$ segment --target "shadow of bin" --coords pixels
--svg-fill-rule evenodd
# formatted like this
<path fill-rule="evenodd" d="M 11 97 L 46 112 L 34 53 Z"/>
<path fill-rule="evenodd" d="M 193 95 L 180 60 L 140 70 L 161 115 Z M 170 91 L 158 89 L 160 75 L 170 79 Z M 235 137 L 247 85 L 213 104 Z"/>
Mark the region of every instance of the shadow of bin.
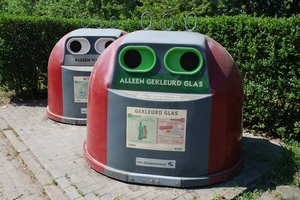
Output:
<path fill-rule="evenodd" d="M 190 32 L 156 31 L 135 31 L 117 40 L 107 49 L 96 63 L 92 72 L 89 88 L 87 136 L 83 146 L 84 158 L 91 167 L 103 174 L 126 182 L 177 187 L 193 187 L 212 184 L 230 179 L 240 171 L 243 165 L 242 140 L 242 121 L 243 91 L 242 80 L 238 69 L 232 57 L 222 46 L 212 39 L 202 34 Z"/>
<path fill-rule="evenodd" d="M 47 113 L 48 117 L 56 121 L 71 124 L 86 124 L 86 120 L 88 93 L 88 85 L 92 69 L 99 56 L 105 49 L 109 45 L 118 38 L 122 36 L 125 32 L 117 29 L 104 29 L 82 28 L 70 32 L 60 39 L 51 52 L 48 63 L 48 100 Z"/>

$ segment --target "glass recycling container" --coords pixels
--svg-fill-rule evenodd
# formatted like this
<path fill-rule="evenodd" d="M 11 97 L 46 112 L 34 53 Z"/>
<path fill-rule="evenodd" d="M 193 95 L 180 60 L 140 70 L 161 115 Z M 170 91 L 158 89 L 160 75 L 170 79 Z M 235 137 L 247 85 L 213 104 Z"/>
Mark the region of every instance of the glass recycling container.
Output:
<path fill-rule="evenodd" d="M 233 58 L 221 45 L 211 38 L 202 34 L 186 31 L 179 32 L 171 31 L 143 31 L 129 33 L 118 39 L 108 47 L 97 61 L 92 71 L 88 95 L 87 120 L 87 135 L 83 147 L 84 157 L 87 163 L 97 171 L 105 175 L 125 182 L 185 188 L 212 184 L 227 180 L 236 175 L 243 168 L 244 158 L 242 148 L 242 126 L 243 86 L 241 77 L 237 66 Z"/>
<path fill-rule="evenodd" d="M 48 63 L 48 100 L 47 113 L 48 117 L 56 121 L 71 124 L 86 124 L 88 92 L 88 85 L 90 78 L 90 74 L 99 56 L 113 41 L 122 36 L 126 32 L 116 29 L 106 29 L 86 28 L 82 28 L 70 32 L 61 38 L 54 47 L 50 55 Z"/>

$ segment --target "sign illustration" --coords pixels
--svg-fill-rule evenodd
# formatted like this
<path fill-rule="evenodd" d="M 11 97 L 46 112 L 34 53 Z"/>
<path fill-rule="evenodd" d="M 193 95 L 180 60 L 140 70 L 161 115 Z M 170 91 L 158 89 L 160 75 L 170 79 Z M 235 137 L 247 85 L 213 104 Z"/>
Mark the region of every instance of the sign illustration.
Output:
<path fill-rule="evenodd" d="M 126 131 L 127 142 L 126 147 L 131 148 L 147 149 L 154 150 L 177 151 L 185 151 L 186 127 L 186 120 L 187 112 L 186 110 L 168 109 L 138 108 L 140 107 L 127 107 L 127 133 Z"/>

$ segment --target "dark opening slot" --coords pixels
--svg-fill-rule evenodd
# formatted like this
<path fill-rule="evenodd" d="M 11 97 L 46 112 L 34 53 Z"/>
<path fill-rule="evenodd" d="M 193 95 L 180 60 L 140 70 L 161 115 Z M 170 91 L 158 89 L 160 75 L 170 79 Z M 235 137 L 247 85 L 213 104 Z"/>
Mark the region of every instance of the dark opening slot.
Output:
<path fill-rule="evenodd" d="M 137 50 L 129 50 L 125 53 L 124 58 L 124 62 L 127 67 L 132 68 L 137 68 L 141 63 L 142 58 L 140 54 Z"/>
<path fill-rule="evenodd" d="M 82 46 L 81 47 L 81 43 L 78 41 L 72 41 L 70 45 L 70 49 L 74 52 L 76 53 L 80 51 Z"/>
<path fill-rule="evenodd" d="M 191 71 L 195 70 L 198 66 L 200 61 L 199 62 L 199 58 L 195 53 L 191 52 L 187 52 L 183 54 L 180 59 L 180 63 L 181 67 L 187 71 Z"/>
<path fill-rule="evenodd" d="M 107 41 L 105 44 L 105 49 L 110 45 L 113 41 Z"/>

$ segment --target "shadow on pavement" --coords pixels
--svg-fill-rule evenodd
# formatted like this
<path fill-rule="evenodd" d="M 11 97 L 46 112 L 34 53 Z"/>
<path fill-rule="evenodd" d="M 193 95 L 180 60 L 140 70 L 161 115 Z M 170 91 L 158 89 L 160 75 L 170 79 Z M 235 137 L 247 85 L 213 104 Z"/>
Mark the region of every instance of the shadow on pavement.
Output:
<path fill-rule="evenodd" d="M 10 104 L 11 104 L 15 106 L 20 106 L 35 107 L 47 107 L 47 99 L 31 100 L 22 101 L 13 99 L 11 99 Z"/>
<path fill-rule="evenodd" d="M 285 149 L 285 148 L 274 142 L 264 138 L 260 137 L 256 137 L 251 134 L 244 133 L 243 142 L 243 148 L 245 159 L 244 167 L 240 173 L 231 179 L 227 181 L 209 186 L 207 187 L 212 188 L 225 188 L 244 187 L 250 189 L 254 187 L 259 179 L 265 174 L 271 171 Z"/>

